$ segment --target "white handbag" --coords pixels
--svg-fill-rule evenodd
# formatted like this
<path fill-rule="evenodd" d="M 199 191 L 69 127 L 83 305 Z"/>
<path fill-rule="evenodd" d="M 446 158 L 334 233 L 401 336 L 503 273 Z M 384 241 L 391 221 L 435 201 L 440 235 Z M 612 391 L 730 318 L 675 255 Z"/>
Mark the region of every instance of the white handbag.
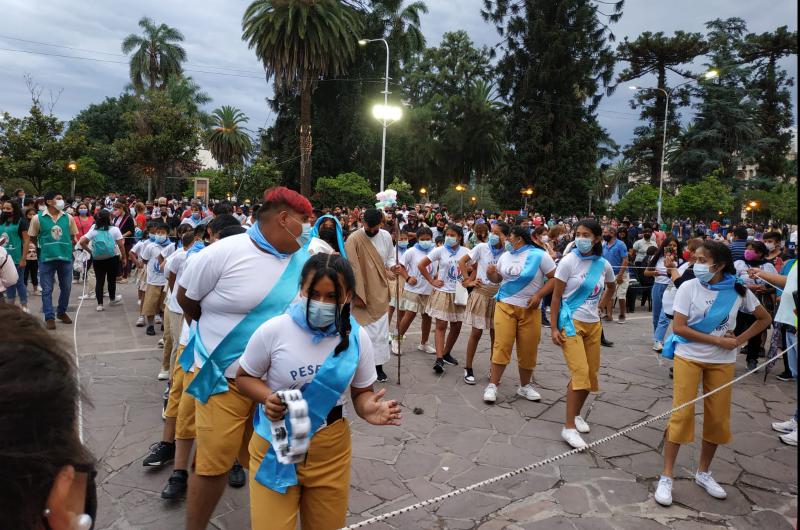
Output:
<path fill-rule="evenodd" d="M 467 304 L 468 297 L 468 293 L 467 289 L 463 286 L 461 282 L 456 282 L 456 288 L 454 300 L 455 305 L 459 305 L 464 306 Z"/>

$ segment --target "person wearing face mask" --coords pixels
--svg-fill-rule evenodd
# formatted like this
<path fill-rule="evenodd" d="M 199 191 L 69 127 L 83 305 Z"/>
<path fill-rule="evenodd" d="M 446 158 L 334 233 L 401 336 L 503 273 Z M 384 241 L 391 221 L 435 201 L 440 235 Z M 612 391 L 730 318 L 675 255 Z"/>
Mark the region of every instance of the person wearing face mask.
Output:
<path fill-rule="evenodd" d="M 771 318 L 752 293 L 736 280 L 732 256 L 728 247 L 721 243 L 707 241 L 695 251 L 694 279 L 685 282 L 678 289 L 674 302 L 674 333 L 666 340 L 663 356 L 674 359 L 674 380 L 673 407 L 678 407 L 696 398 L 701 382 L 704 393 L 733 381 L 737 349 L 750 339 L 757 336 L 769 326 Z M 711 475 L 709 469 L 718 445 L 731 442 L 730 421 L 732 389 L 730 386 L 703 399 L 703 423 L 702 446 L 694 482 L 716 499 L 726 499 L 726 492 Z M 664 444 L 664 464 L 655 494 L 655 501 L 668 507 L 672 502 L 673 469 L 681 445 L 694 442 L 695 410 L 693 405 L 672 413 L 666 430 Z M 754 318 L 751 325 L 739 333 L 735 332 L 738 320 L 744 314 L 751 314 Z"/>
<path fill-rule="evenodd" d="M 743 260 L 735 260 L 734 265 L 737 278 L 751 291 L 771 315 L 775 308 L 774 295 L 775 291 L 773 287 L 751 273 L 751 269 L 757 269 L 770 274 L 777 274 L 777 270 L 772 263 L 766 258 L 768 251 L 764 243 L 760 241 L 749 241 L 745 250 Z M 744 349 L 746 353 L 746 362 L 749 370 L 756 367 L 758 357 L 762 355 L 763 345 L 766 339 L 766 331 L 750 339 Z M 754 316 L 746 314 L 740 314 L 736 331 L 739 334 L 753 323 Z"/>
<path fill-rule="evenodd" d="M 611 305 L 605 308 L 606 316 L 606 321 L 613 321 L 613 313 L 615 301 L 619 300 L 619 316 L 617 322 L 620 324 L 624 324 L 626 320 L 626 305 L 627 291 L 629 286 L 628 263 L 628 250 L 625 244 L 618 239 L 617 229 L 613 227 L 605 227 L 603 235 L 603 257 L 611 264 L 615 274 L 616 289 L 615 296 L 611 301 Z"/>
<path fill-rule="evenodd" d="M 12 285 L 8 286 L 6 297 L 9 303 L 13 304 L 18 294 L 21 308 L 24 312 L 28 312 L 28 295 L 25 280 L 25 268 L 27 264 L 27 250 L 30 243 L 28 232 L 29 223 L 23 215 L 18 198 L 3 202 L 0 206 L 0 237 L 5 236 L 7 241 L 3 246 L 7 252 L 7 258 L 17 272 L 17 281 Z"/>
<path fill-rule="evenodd" d="M 672 236 L 668 236 L 650 260 L 644 272 L 644 276 L 654 278 L 654 282 L 652 290 L 652 300 L 653 306 L 652 310 L 653 344 L 652 349 L 658 353 L 662 350 L 664 337 L 669 326 L 669 322 L 663 310 L 663 300 L 664 294 L 671 284 L 672 270 L 677 268 L 680 264 L 681 249 L 678 240 Z"/>
<path fill-rule="evenodd" d="M 551 336 L 554 344 L 561 347 L 570 373 L 566 397 L 566 421 L 561 433 L 562 439 L 574 448 L 584 448 L 586 444 L 579 433 L 588 433 L 591 429 L 581 415 L 581 410 L 590 391 L 595 392 L 599 390 L 598 377 L 602 329 L 597 306 L 606 306 L 613 297 L 615 286 L 615 276 L 611 264 L 602 257 L 602 229 L 594 219 L 585 219 L 576 224 L 574 246 L 560 261 L 555 274 L 551 308 L 552 313 Z"/>
<path fill-rule="evenodd" d="M 394 273 L 395 278 L 390 282 L 389 287 L 390 299 L 388 313 L 388 327 L 391 327 L 392 318 L 396 308 L 398 311 L 398 320 L 402 320 L 404 312 L 398 306 L 405 288 L 405 280 L 399 270 Z M 400 230 L 398 234 L 398 238 L 396 246 L 396 255 L 398 260 L 398 264 L 402 263 L 402 259 L 409 246 L 409 234 L 404 230 Z"/>
<path fill-rule="evenodd" d="M 418 264 L 433 250 L 432 231 L 427 227 L 422 226 L 416 230 L 416 243 L 401 256 L 399 273 L 405 281 L 405 287 L 401 297 L 399 308 L 403 315 L 400 319 L 398 331 L 399 336 L 403 337 L 418 313 L 422 312 L 421 335 L 421 341 L 416 349 L 428 353 L 436 353 L 435 348 L 428 343 L 432 320 L 424 311 L 427 305 L 432 288 L 419 271 Z M 399 355 L 399 343 L 395 338 L 391 345 L 392 351 L 395 355 Z M 432 264 L 428 268 L 430 273 L 434 273 L 434 268 Z"/>
<path fill-rule="evenodd" d="M 171 246 L 174 247 L 167 236 L 168 232 L 167 225 L 157 222 L 151 231 L 152 241 L 139 254 L 146 267 L 146 287 L 144 299 L 142 306 L 142 313 L 146 322 L 146 334 L 152 336 L 156 335 L 155 325 L 160 324 L 163 332 L 163 307 L 165 296 L 164 290 L 166 283 L 166 278 L 163 266 L 164 262 L 163 251 Z"/>
<path fill-rule="evenodd" d="M 247 446 L 252 428 L 254 403 L 238 389 L 235 380 L 238 362 L 250 337 L 258 326 L 268 319 L 283 313 L 297 295 L 300 275 L 303 265 L 310 255 L 306 248 L 310 240 L 312 207 L 305 197 L 284 187 L 267 189 L 255 223 L 246 233 L 227 237 L 202 250 L 202 258 L 188 261 L 184 273 L 177 283 L 176 296 L 186 319 L 198 322 L 191 341 L 196 375 L 186 391 L 196 398 L 196 440 L 195 473 L 190 477 L 187 501 L 187 530 L 201 530 L 206 528 L 225 487 L 227 474 L 237 457 L 242 464 L 249 461 Z"/>
<path fill-rule="evenodd" d="M 186 224 L 194 228 L 199 224 L 202 219 L 202 215 L 199 206 L 195 205 L 192 205 L 190 214 L 185 217 L 181 222 L 182 225 Z"/>
<path fill-rule="evenodd" d="M 345 244 L 345 250 L 355 275 L 356 281 L 355 293 L 353 299 L 353 316 L 366 331 L 372 341 L 378 381 L 383 383 L 388 379 L 381 366 L 390 359 L 388 316 L 390 295 L 389 286 L 399 269 L 396 268 L 395 253 L 391 235 L 386 231 L 381 229 L 384 217 L 382 211 L 377 209 L 366 209 L 363 216 L 364 227 L 350 234 Z"/>
<path fill-rule="evenodd" d="M 490 331 L 490 344 L 494 345 L 495 333 L 494 327 L 495 297 L 499 288 L 499 282 L 492 280 L 487 273 L 489 267 L 497 265 L 499 258 L 504 254 L 506 238 L 510 235 L 510 227 L 505 223 L 496 223 L 492 229 L 492 233 L 487 237 L 488 241 L 480 243 L 461 258 L 459 262 L 459 268 L 464 271 L 471 271 L 467 285 L 472 287 L 467 303 L 464 315 L 464 325 L 472 327 L 467 345 L 466 358 L 464 373 L 464 383 L 474 385 L 476 381 L 473 371 L 473 361 L 479 342 L 485 329 Z"/>
<path fill-rule="evenodd" d="M 782 239 L 782 234 L 778 231 L 771 231 L 764 234 L 763 241 L 768 252 L 766 258 L 768 260 L 773 264 L 778 271 L 782 270 L 784 262 L 783 258 Z"/>
<path fill-rule="evenodd" d="M 385 389 L 375 392 L 372 385 L 376 380 L 370 335 L 350 316 L 350 304 L 356 284 L 353 271 L 345 258 L 335 255 L 317 254 L 308 260 L 301 275 L 301 297 L 289 307 L 287 312 L 264 323 L 253 333 L 239 362 L 236 383 L 244 395 L 256 402 L 258 422 L 250 443 L 250 508 L 252 528 L 267 528 L 275 530 L 295 530 L 299 516 L 301 527 L 319 530 L 333 530 L 345 526 L 348 505 L 351 444 L 351 437 L 344 407 L 349 393 L 356 414 L 371 425 L 399 425 L 402 415 L 397 401 L 382 399 Z M 271 422 L 286 420 L 286 409 L 277 391 L 300 388 L 307 403 L 310 421 L 309 447 L 303 462 L 285 465 L 279 461 L 272 445 Z"/>
<path fill-rule="evenodd" d="M 510 231 L 506 240 L 506 252 L 499 256 L 496 265 L 488 265 L 487 272 L 488 279 L 501 285 L 494 297 L 497 301 L 493 318 L 495 336 L 492 344 L 490 382 L 484 390 L 483 401 L 493 404 L 497 398 L 497 390 L 504 372 L 511 360 L 513 347 L 516 342 L 520 384 L 515 394 L 531 401 L 539 401 L 541 397 L 532 384 L 531 379 L 536 366 L 541 332 L 541 313 L 539 307 L 542 299 L 552 292 L 554 284 L 552 280 L 556 266 L 549 254 L 533 240 L 523 227 L 515 226 Z"/>
<path fill-rule="evenodd" d="M 465 276 L 459 265 L 461 258 L 469 253 L 463 245 L 463 231 L 458 225 L 450 224 L 445 228 L 445 238 L 443 246 L 435 249 L 418 263 L 418 269 L 434 289 L 425 312 L 436 321 L 435 336 L 436 360 L 432 369 L 438 374 L 443 374 L 445 363 L 452 366 L 458 365 L 458 361 L 450 354 L 457 340 L 461 329 L 467 299 L 456 300 L 457 284 L 464 282 Z M 428 268 L 432 263 L 438 267 L 438 277 L 434 279 L 431 275 Z M 447 335 L 448 324 L 451 329 Z"/>
<path fill-rule="evenodd" d="M 81 392 L 77 383 L 76 370 L 72 357 L 44 331 L 34 318 L 7 304 L 0 304 L 0 321 L 15 332 L 4 334 L 0 344 L 0 391 L 4 397 L 0 403 L 0 455 L 4 476 L 0 489 L 0 512 L 3 518 L 2 527 L 15 530 L 90 530 L 96 517 L 97 505 L 94 459 L 79 437 L 77 410 Z M 35 374 L 35 384 L 23 382 L 24 374 Z"/>
<path fill-rule="evenodd" d="M 32 218 L 28 231 L 30 237 L 37 243 L 39 250 L 39 273 L 42 289 L 42 309 L 47 330 L 56 330 L 55 317 L 67 325 L 73 322 L 66 312 L 69 302 L 72 280 L 73 249 L 78 231 L 75 221 L 71 216 L 63 211 L 65 204 L 61 194 L 51 190 L 44 194 L 46 210 Z M 56 312 L 52 308 L 52 296 L 57 276 L 60 290 Z"/>

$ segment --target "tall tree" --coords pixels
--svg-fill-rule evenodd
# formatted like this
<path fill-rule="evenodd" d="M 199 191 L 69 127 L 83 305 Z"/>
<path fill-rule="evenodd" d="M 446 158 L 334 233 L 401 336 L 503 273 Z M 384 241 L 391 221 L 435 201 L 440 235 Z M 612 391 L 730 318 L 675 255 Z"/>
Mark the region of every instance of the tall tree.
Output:
<path fill-rule="evenodd" d="M 356 44 L 363 21 L 352 7 L 335 0 L 254 0 L 246 10 L 242 20 L 243 38 L 262 62 L 268 77 L 274 77 L 275 93 L 297 93 L 300 98 L 300 192 L 308 196 L 311 191 L 311 161 L 312 143 L 311 120 L 311 103 L 312 93 L 321 75 L 342 75 L 354 58 Z"/>
<path fill-rule="evenodd" d="M 790 86 L 794 84 L 792 78 L 788 77 L 786 71 L 778 66 L 779 60 L 784 57 L 797 54 L 798 46 L 798 32 L 789 32 L 786 26 L 781 26 L 774 31 L 760 34 L 748 34 L 740 44 L 739 51 L 741 59 L 753 66 L 753 73 L 750 85 L 755 92 L 758 102 L 756 119 L 766 140 L 764 147 L 757 155 L 760 175 L 772 178 L 784 177 L 787 173 L 786 156 L 791 145 L 792 135 L 790 128 L 793 124 Z"/>
<path fill-rule="evenodd" d="M 718 72 L 718 77 L 713 80 L 699 83 L 694 92 L 698 100 L 695 119 L 680 139 L 678 148 L 669 158 L 670 175 L 680 183 L 693 183 L 717 170 L 724 185 L 732 185 L 739 165 L 753 161 L 763 145 L 761 130 L 756 120 L 755 100 L 747 82 L 750 75 L 750 67 L 743 63 L 738 53 L 746 30 L 745 22 L 737 17 L 724 20 L 717 19 L 707 23 L 710 62 L 708 66 Z"/>
<path fill-rule="evenodd" d="M 406 4 L 404 0 L 373 0 L 373 6 L 372 15 L 382 27 L 381 34 L 385 36 L 390 46 L 390 52 L 394 52 L 391 58 L 392 72 L 397 72 L 401 63 L 407 62 L 413 54 L 420 52 L 425 48 L 426 42 L 421 30 L 420 15 L 428 13 L 427 5 L 422 1 L 416 1 Z"/>
<path fill-rule="evenodd" d="M 252 150 L 252 142 L 247 129 L 242 125 L 249 121 L 246 115 L 237 108 L 230 106 L 223 106 L 214 110 L 211 117 L 213 123 L 206 132 L 205 143 L 212 155 L 225 169 L 225 173 L 232 182 L 231 168 L 243 166 L 245 160 Z M 228 192 L 233 188 L 229 185 Z"/>
<path fill-rule="evenodd" d="M 688 90 L 673 92 L 667 85 L 667 75 L 670 71 L 689 78 L 693 75 L 682 67 L 707 52 L 708 46 L 702 34 L 677 31 L 672 38 L 661 33 L 644 32 L 631 42 L 627 37 L 617 47 L 618 60 L 627 62 L 628 66 L 617 77 L 617 83 L 624 83 L 650 75 L 655 75 L 656 81 L 655 89 L 638 90 L 631 100 L 631 108 L 641 108 L 640 117 L 647 125 L 636 127 L 632 144 L 626 147 L 625 156 L 635 164 L 637 168 L 645 170 L 654 186 L 658 184 L 661 170 L 662 142 L 664 123 L 664 111 L 667 97 L 665 92 L 670 94 L 667 135 L 674 138 L 680 131 L 679 122 L 679 107 L 689 104 Z"/>
<path fill-rule="evenodd" d="M 509 122 L 508 131 L 511 151 L 506 173 L 497 187 L 497 197 L 504 206 L 519 205 L 521 189 L 534 186 L 533 208 L 556 212 L 576 212 L 588 203 L 588 191 L 597 174 L 597 164 L 602 155 L 598 145 L 605 135 L 596 118 L 595 111 L 604 93 L 610 91 L 616 59 L 608 41 L 613 39 L 608 26 L 620 18 L 624 2 L 601 6 L 613 12 L 605 13 L 590 0 L 484 0 L 483 18 L 494 24 L 503 39 L 503 55 L 498 64 L 499 93 L 509 104 Z"/>
<path fill-rule="evenodd" d="M 165 24 L 156 25 L 154 21 L 146 16 L 139 20 L 138 24 L 142 31 L 142 35 L 130 34 L 124 39 L 121 46 L 123 53 L 128 54 L 133 52 L 130 58 L 130 77 L 133 87 L 139 92 L 145 89 L 164 88 L 170 76 L 183 73 L 181 63 L 186 62 L 186 52 L 180 44 L 185 39 L 180 31 Z"/>

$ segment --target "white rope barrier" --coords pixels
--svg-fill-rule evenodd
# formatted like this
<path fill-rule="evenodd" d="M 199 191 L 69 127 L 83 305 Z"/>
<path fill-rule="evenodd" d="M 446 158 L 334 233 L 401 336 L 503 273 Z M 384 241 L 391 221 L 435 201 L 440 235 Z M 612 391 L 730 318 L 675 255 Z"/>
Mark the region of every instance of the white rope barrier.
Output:
<path fill-rule="evenodd" d="M 345 527 L 341 530 L 352 530 L 368 526 L 451 498 L 512 477 L 555 462 L 578 453 L 586 451 L 664 418 L 682 409 L 690 406 L 740 381 L 764 367 L 769 363 L 783 356 L 791 348 L 787 348 L 755 368 L 746 372 L 731 381 L 679 406 L 605 437 L 590 443 L 584 448 L 571 450 L 539 461 L 503 474 L 460 488 L 439 496 L 435 497 L 395 510 L 378 515 Z"/>

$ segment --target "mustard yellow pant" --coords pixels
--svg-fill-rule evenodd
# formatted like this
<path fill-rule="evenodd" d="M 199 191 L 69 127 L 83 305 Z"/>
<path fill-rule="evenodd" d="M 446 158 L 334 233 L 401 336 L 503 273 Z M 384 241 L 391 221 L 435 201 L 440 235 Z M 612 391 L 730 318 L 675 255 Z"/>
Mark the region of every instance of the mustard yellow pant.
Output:
<path fill-rule="evenodd" d="M 735 363 L 718 364 L 693 361 L 676 355 L 674 359 L 673 372 L 673 408 L 697 398 L 698 386 L 702 382 L 703 395 L 733 380 L 735 371 Z M 729 386 L 703 400 L 703 440 L 718 445 L 729 443 L 731 439 L 730 426 L 730 412 L 733 386 Z M 675 443 L 684 444 L 694 442 L 695 414 L 695 406 L 691 405 L 671 415 L 667 427 L 667 440 Z"/>
<path fill-rule="evenodd" d="M 492 363 L 505 366 L 510 363 L 513 348 L 516 341 L 518 362 L 519 368 L 532 370 L 536 367 L 541 331 L 541 309 L 524 308 L 498 301 L 495 306 L 494 317 L 494 326 L 495 336 L 491 359 Z"/>
<path fill-rule="evenodd" d="M 196 442 L 195 473 L 202 476 L 217 476 L 228 472 L 237 457 L 240 463 L 249 462 L 248 446 L 253 430 L 253 415 L 255 408 L 254 402 L 239 392 L 234 381 L 228 379 L 229 391 L 211 396 L 206 404 L 195 401 Z"/>
<path fill-rule="evenodd" d="M 301 528 L 305 530 L 335 530 L 345 526 L 350 482 L 351 438 L 347 420 L 342 419 L 320 430 L 312 437 L 305 462 L 296 465 L 298 485 L 289 487 L 285 494 L 278 493 L 264 486 L 255 480 L 260 465 L 269 447 L 269 442 L 257 435 L 253 435 L 250 442 L 250 494 L 251 526 L 253 530 L 295 530 L 297 526 L 297 517 L 300 516 Z"/>
<path fill-rule="evenodd" d="M 573 322 L 576 332 L 575 336 L 567 337 L 563 329 L 561 335 L 564 342 L 562 347 L 564 358 L 570 371 L 572 387 L 573 390 L 588 390 L 594 392 L 599 391 L 598 376 L 600 361 L 600 346 L 602 330 L 601 322 L 589 323 L 574 320 Z"/>
<path fill-rule="evenodd" d="M 176 439 L 189 440 L 196 438 L 195 419 L 195 405 L 196 401 L 193 396 L 184 391 L 191 383 L 194 377 L 194 372 L 184 372 L 179 363 L 175 363 L 172 373 L 172 379 L 165 416 L 172 418 L 176 418 Z M 178 357 L 183 350 L 183 346 L 179 346 Z"/>

